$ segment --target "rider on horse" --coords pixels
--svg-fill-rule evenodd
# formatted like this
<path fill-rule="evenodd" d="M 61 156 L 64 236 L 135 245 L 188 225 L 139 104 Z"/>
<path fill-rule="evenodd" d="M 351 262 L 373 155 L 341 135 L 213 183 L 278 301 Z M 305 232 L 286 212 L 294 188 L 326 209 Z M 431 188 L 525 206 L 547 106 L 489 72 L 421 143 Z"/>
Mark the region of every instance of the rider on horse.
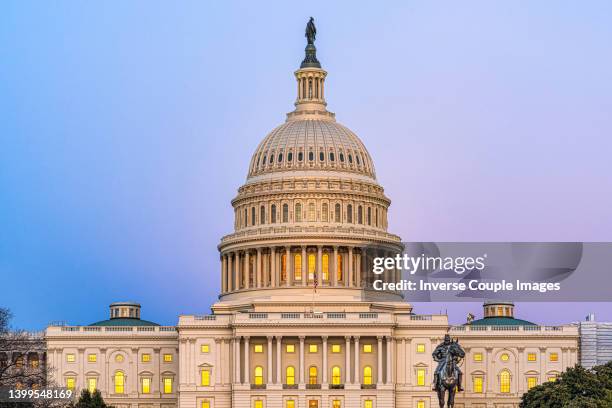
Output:
<path fill-rule="evenodd" d="M 434 373 L 433 390 L 436 391 L 437 389 L 438 380 L 445 367 L 445 361 L 449 352 L 457 364 L 463 356 L 460 354 L 464 354 L 458 344 L 452 341 L 450 335 L 446 334 L 444 338 L 444 342 L 442 344 L 438 345 L 432 354 L 434 361 L 438 362 L 438 365 Z M 462 384 L 462 373 L 458 366 L 456 366 L 457 374 L 458 372 L 457 387 L 458 391 L 463 391 Z"/>

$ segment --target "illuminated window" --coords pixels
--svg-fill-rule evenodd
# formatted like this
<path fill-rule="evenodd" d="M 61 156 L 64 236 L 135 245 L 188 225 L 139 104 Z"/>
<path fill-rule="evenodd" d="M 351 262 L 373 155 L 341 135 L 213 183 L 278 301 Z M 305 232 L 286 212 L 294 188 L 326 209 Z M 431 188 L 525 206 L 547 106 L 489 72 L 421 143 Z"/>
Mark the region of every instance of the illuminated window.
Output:
<path fill-rule="evenodd" d="M 341 351 L 341 345 L 337 344 L 333 344 L 335 345 L 332 345 L 332 353 L 340 353 Z"/>
<path fill-rule="evenodd" d="M 555 375 L 551 376 L 549 376 L 548 379 L 549 382 L 552 382 L 557 381 L 557 376 Z"/>
<path fill-rule="evenodd" d="M 363 352 L 366 353 L 372 353 L 372 345 L 370 344 L 364 344 L 363 347 Z"/>
<path fill-rule="evenodd" d="M 418 343 L 416 349 L 417 353 L 425 353 L 425 344 L 421 343 Z"/>
<path fill-rule="evenodd" d="M 74 363 L 76 361 L 76 357 L 75 354 L 70 353 L 66 355 L 66 361 L 69 363 Z"/>
<path fill-rule="evenodd" d="M 263 401 L 261 400 L 255 400 L 254 403 L 253 407 L 256 408 L 263 408 Z"/>
<path fill-rule="evenodd" d="M 255 345 L 254 346 L 254 352 L 257 353 L 263 353 L 263 345 L 261 344 L 257 344 Z"/>
<path fill-rule="evenodd" d="M 254 375 L 255 383 L 256 385 L 260 385 L 263 384 L 263 367 L 261 366 L 256 366 L 254 370 Z"/>
<path fill-rule="evenodd" d="M 503 393 L 509 393 L 510 391 L 510 372 L 506 370 L 505 370 L 501 372 L 500 377 L 500 392 Z"/>
<path fill-rule="evenodd" d="M 289 353 L 294 353 L 295 351 L 295 345 L 293 344 L 287 344 L 286 347 L 286 352 Z"/>
<path fill-rule="evenodd" d="M 163 357 L 163 361 L 166 362 L 172 362 L 173 360 L 173 355 L 171 354 L 164 354 Z"/>
<path fill-rule="evenodd" d="M 285 408 L 295 408 L 295 401 L 293 400 L 287 400 L 285 404 Z"/>
<path fill-rule="evenodd" d="M 332 403 L 332 408 L 341 408 L 341 401 L 339 400 L 333 400 Z"/>
<path fill-rule="evenodd" d="M 302 279 L 302 259 L 301 254 L 295 254 L 294 259 L 294 280 L 299 281 Z"/>
<path fill-rule="evenodd" d="M 287 258 L 286 253 L 283 253 L 281 256 L 281 281 L 287 281 Z"/>
<path fill-rule="evenodd" d="M 501 355 L 500 359 L 505 362 L 509 360 L 509 355 L 506 353 L 505 353 Z"/>
<path fill-rule="evenodd" d="M 333 367 L 332 368 L 332 384 L 335 385 L 341 384 L 341 370 L 339 366 L 335 366 Z"/>
<path fill-rule="evenodd" d="M 371 366 L 365 366 L 363 370 L 363 384 L 366 385 L 371 385 L 372 383 L 372 370 Z"/>
<path fill-rule="evenodd" d="M 310 344 L 309 347 L 309 353 L 317 353 L 318 351 L 318 345 L 316 344 Z"/>
<path fill-rule="evenodd" d="M 418 401 L 417 404 L 416 408 L 425 408 L 425 402 L 423 401 Z"/>
<path fill-rule="evenodd" d="M 209 344 L 202 344 L 201 347 L 201 353 L 208 353 L 210 352 L 210 348 Z"/>
<path fill-rule="evenodd" d="M 368 399 L 364 401 L 364 408 L 373 408 L 373 401 Z"/>
<path fill-rule="evenodd" d="M 321 209 L 321 220 L 324 222 L 328 222 L 329 220 L 329 214 L 328 205 L 327 203 L 323 203 Z"/>
<path fill-rule="evenodd" d="M 201 408 L 211 408 L 210 401 L 208 400 L 203 400 L 201 404 Z"/>
<path fill-rule="evenodd" d="M 97 360 L 97 355 L 95 354 L 88 354 L 88 362 L 93 363 L 95 363 Z"/>
<path fill-rule="evenodd" d="M 142 393 L 145 394 L 149 394 L 151 389 L 151 379 L 149 378 L 143 378 L 141 383 L 142 387 Z"/>
<path fill-rule="evenodd" d="M 169 394 L 173 392 L 172 389 L 172 378 L 165 378 L 163 379 L 164 389 L 164 394 Z"/>
<path fill-rule="evenodd" d="M 535 377 L 528 377 L 527 380 L 527 386 L 528 390 L 536 386 L 537 384 L 537 378 Z"/>
<path fill-rule="evenodd" d="M 118 363 L 120 363 L 124 361 L 124 356 L 120 354 L 119 354 L 115 356 L 115 361 Z"/>
<path fill-rule="evenodd" d="M 316 215 L 315 204 L 313 203 L 309 203 L 308 208 L 308 221 L 312 221 L 310 222 L 316 221 Z"/>
<path fill-rule="evenodd" d="M 210 386 L 210 369 L 203 369 L 201 372 L 201 385 L 204 386 Z"/>
<path fill-rule="evenodd" d="M 550 362 L 557 362 L 558 360 L 558 353 L 550 353 Z"/>
<path fill-rule="evenodd" d="M 343 272 L 342 255 L 338 254 L 337 259 L 337 281 L 342 281 L 343 277 Z"/>
<path fill-rule="evenodd" d="M 90 378 L 87 380 L 88 386 L 88 390 L 90 393 L 94 393 L 94 392 L 97 388 L 97 382 L 96 378 Z"/>
<path fill-rule="evenodd" d="M 528 361 L 533 362 L 537 360 L 537 358 L 536 353 L 528 353 L 527 358 Z"/>
<path fill-rule="evenodd" d="M 474 393 L 482 393 L 483 391 L 483 377 L 481 376 L 477 376 L 475 377 L 474 378 Z"/>
<path fill-rule="evenodd" d="M 311 366 L 309 369 L 309 384 L 317 384 L 317 367 L 315 366 Z"/>
<path fill-rule="evenodd" d="M 74 390 L 75 388 L 75 377 L 67 377 L 66 380 L 66 387 L 71 390 Z"/>
<path fill-rule="evenodd" d="M 151 358 L 151 355 L 149 354 L 142 354 L 141 359 L 142 362 L 150 362 Z"/>
<path fill-rule="evenodd" d="M 301 203 L 296 203 L 295 206 L 295 214 L 294 219 L 295 217 L 295 222 L 301 222 L 302 220 L 302 210 Z"/>
<path fill-rule="evenodd" d="M 292 366 L 288 366 L 286 369 L 286 379 L 285 383 L 289 385 L 294 385 L 295 383 L 295 368 Z"/>
<path fill-rule="evenodd" d="M 422 386 L 426 385 L 425 384 L 425 369 L 420 368 L 418 369 L 417 370 L 417 385 Z"/>
<path fill-rule="evenodd" d="M 478 352 L 473 354 L 473 361 L 476 362 L 482 362 L 483 360 L 483 354 Z"/>
<path fill-rule="evenodd" d="M 498 307 L 497 310 L 497 315 L 499 316 L 503 316 L 503 307 Z"/>
<path fill-rule="evenodd" d="M 322 277 L 324 281 L 328 281 L 329 279 L 329 255 L 325 252 L 322 256 L 322 273 L 323 277 Z"/>
<path fill-rule="evenodd" d="M 114 380 L 115 394 L 123 394 L 124 392 L 124 376 L 123 372 L 117 371 L 114 376 Z"/>
<path fill-rule="evenodd" d="M 309 254 L 308 257 L 308 280 L 312 281 L 313 279 L 314 281 L 314 275 L 316 267 L 316 258 L 315 254 Z"/>

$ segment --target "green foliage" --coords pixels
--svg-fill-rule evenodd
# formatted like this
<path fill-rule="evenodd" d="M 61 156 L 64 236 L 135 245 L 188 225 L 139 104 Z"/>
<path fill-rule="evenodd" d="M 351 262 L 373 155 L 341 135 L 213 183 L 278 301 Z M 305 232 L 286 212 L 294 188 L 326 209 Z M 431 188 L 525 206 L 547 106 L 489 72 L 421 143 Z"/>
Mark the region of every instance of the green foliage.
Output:
<path fill-rule="evenodd" d="M 607 364 L 595 367 L 591 371 L 579 366 L 569 369 L 565 372 L 554 382 L 549 382 L 533 388 L 523 395 L 520 408 L 612 408 L 612 361 Z"/>
<path fill-rule="evenodd" d="M 72 403 L 69 408 L 114 408 L 105 404 L 103 399 L 99 390 L 95 390 L 92 394 L 87 389 L 83 389 L 80 396 L 76 403 Z"/>

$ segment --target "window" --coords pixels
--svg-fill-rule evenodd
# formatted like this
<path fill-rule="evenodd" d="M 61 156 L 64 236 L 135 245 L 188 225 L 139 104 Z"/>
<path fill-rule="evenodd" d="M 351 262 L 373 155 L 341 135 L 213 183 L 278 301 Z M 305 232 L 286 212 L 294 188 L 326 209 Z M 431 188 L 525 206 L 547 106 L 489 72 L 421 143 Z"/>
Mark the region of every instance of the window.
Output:
<path fill-rule="evenodd" d="M 295 206 L 295 215 L 294 217 L 296 222 L 301 222 L 302 220 L 302 208 L 301 203 L 296 203 Z"/>
<path fill-rule="evenodd" d="M 208 400 L 203 400 L 201 404 L 201 408 L 211 408 L 210 401 Z"/>
<path fill-rule="evenodd" d="M 285 404 L 285 408 L 295 408 L 295 401 L 293 400 L 287 400 Z"/>
<path fill-rule="evenodd" d="M 363 384 L 366 385 L 371 385 L 372 383 L 372 370 L 371 366 L 365 366 L 363 370 Z"/>
<path fill-rule="evenodd" d="M 314 278 L 316 263 L 316 258 L 314 254 L 309 254 L 308 257 L 308 280 L 312 281 Z"/>
<path fill-rule="evenodd" d="M 203 369 L 201 372 L 201 385 L 204 386 L 210 386 L 210 373 L 211 375 L 210 369 Z"/>
<path fill-rule="evenodd" d="M 321 151 L 319 155 L 319 159 L 320 161 L 324 161 L 325 159 L 325 157 L 324 152 Z"/>
<path fill-rule="evenodd" d="M 330 221 L 329 220 L 329 214 L 328 205 L 327 203 L 323 203 L 321 209 L 321 221 L 326 222 Z"/>
<path fill-rule="evenodd" d="M 201 347 L 201 353 L 209 353 L 210 351 L 210 346 L 207 344 L 202 344 Z"/>
<path fill-rule="evenodd" d="M 294 280 L 298 280 L 298 281 L 302 279 L 302 261 L 301 254 L 295 254 L 294 257 Z"/>
<path fill-rule="evenodd" d="M 142 362 L 150 362 L 151 356 L 150 354 L 142 354 L 141 359 Z"/>
<path fill-rule="evenodd" d="M 150 392 L 151 379 L 149 378 L 143 378 L 141 383 L 142 387 L 142 393 L 145 394 L 149 394 Z"/>
<path fill-rule="evenodd" d="M 373 401 L 368 399 L 364 401 L 364 408 L 373 408 Z"/>
<path fill-rule="evenodd" d="M 348 205 L 347 206 L 347 221 L 348 223 L 352 223 L 353 221 L 353 212 L 352 214 L 353 208 L 351 204 L 350 204 Z"/>
<path fill-rule="evenodd" d="M 66 355 L 66 362 L 70 363 L 74 363 L 76 361 L 76 357 L 75 354 L 70 353 Z"/>
<path fill-rule="evenodd" d="M 349 163 L 353 164 L 352 163 L 353 161 L 351 153 L 350 155 L 349 153 L 348 158 Z"/>
<path fill-rule="evenodd" d="M 483 360 L 483 354 L 479 352 L 473 354 L 473 361 L 476 362 L 482 362 Z"/>
<path fill-rule="evenodd" d="M 363 352 L 366 353 L 372 353 L 372 345 L 370 344 L 363 344 Z"/>
<path fill-rule="evenodd" d="M 163 357 L 163 361 L 166 362 L 172 362 L 173 360 L 173 355 L 171 354 L 164 354 Z"/>
<path fill-rule="evenodd" d="M 281 275 L 280 277 L 283 282 L 287 281 L 287 258 L 286 253 L 283 253 L 281 256 Z"/>
<path fill-rule="evenodd" d="M 260 208 L 260 218 L 259 223 L 261 224 L 265 224 L 265 208 L 266 207 L 262 206 Z"/>
<path fill-rule="evenodd" d="M 309 161 L 313 161 L 314 159 L 314 154 L 312 151 L 308 153 L 308 157 Z"/>
<path fill-rule="evenodd" d="M 282 162 L 283 158 L 283 157 L 282 153 L 279 153 L 278 158 L 277 162 L 278 161 L 280 163 Z"/>
<path fill-rule="evenodd" d="M 336 366 L 332 367 L 332 383 L 333 385 L 337 385 L 341 384 L 341 370 L 339 366 Z"/>
<path fill-rule="evenodd" d="M 337 259 L 337 279 L 338 281 L 342 281 L 343 277 L 343 272 L 342 266 L 343 268 L 342 259 L 342 255 L 340 254 L 338 254 Z"/>
<path fill-rule="evenodd" d="M 94 392 L 97 388 L 97 382 L 96 378 L 89 378 L 87 381 L 88 386 L 88 390 L 90 393 L 94 393 Z"/>
<path fill-rule="evenodd" d="M 426 385 L 425 384 L 425 369 L 421 368 L 417 369 L 417 385 L 422 386 Z"/>
<path fill-rule="evenodd" d="M 288 366 L 286 369 L 286 376 L 285 383 L 288 385 L 294 385 L 295 383 L 295 368 L 292 366 Z"/>
<path fill-rule="evenodd" d="M 481 376 L 477 376 L 475 377 L 474 378 L 474 388 L 473 392 L 476 393 L 482 393 L 483 391 L 483 377 Z"/>
<path fill-rule="evenodd" d="M 308 221 L 312 222 L 315 221 L 316 221 L 316 211 L 315 204 L 313 203 L 309 203 L 308 208 Z"/>
<path fill-rule="evenodd" d="M 373 224 L 371 222 L 372 220 L 371 216 L 372 214 L 371 207 L 368 207 L 367 210 L 367 223 L 369 226 Z"/>
<path fill-rule="evenodd" d="M 310 344 L 309 347 L 309 353 L 317 353 L 318 351 L 318 345 L 316 344 Z"/>
<path fill-rule="evenodd" d="M 332 403 L 332 408 L 341 408 L 341 401 L 339 400 L 333 400 Z"/>
<path fill-rule="evenodd" d="M 558 353 L 550 353 L 549 360 L 550 358 L 550 362 L 557 362 L 558 360 Z"/>
<path fill-rule="evenodd" d="M 537 385 L 537 378 L 535 377 L 528 377 L 527 380 L 527 386 L 528 390 L 529 390 Z"/>
<path fill-rule="evenodd" d="M 510 372 L 506 370 L 505 370 L 501 372 L 500 377 L 500 392 L 503 393 L 509 393 L 510 391 Z"/>
<path fill-rule="evenodd" d="M 269 159 L 269 163 L 272 164 L 274 161 L 274 154 L 273 151 L 270 155 Z"/>
<path fill-rule="evenodd" d="M 334 221 L 338 223 L 342 222 L 341 221 L 341 205 L 339 204 L 335 204 L 334 211 Z"/>
<path fill-rule="evenodd" d="M 325 252 L 322 256 L 322 278 L 325 282 L 329 280 L 329 255 Z"/>
<path fill-rule="evenodd" d="M 299 152 L 298 155 L 298 161 L 300 161 L 300 163 L 303 159 L 303 152 Z"/>
<path fill-rule="evenodd" d="M 164 389 L 163 387 L 164 394 L 170 394 L 173 392 L 172 387 L 172 378 L 165 378 L 163 379 Z"/>
<path fill-rule="evenodd" d="M 503 353 L 500 358 L 502 360 L 500 361 L 507 362 L 509 359 L 509 355 L 507 353 Z"/>
<path fill-rule="evenodd" d="M 263 408 L 263 401 L 261 400 L 255 400 L 254 403 L 253 407 L 256 408 Z"/>
<path fill-rule="evenodd" d="M 288 221 L 288 204 L 283 204 L 282 209 L 282 222 L 287 223 Z"/>
<path fill-rule="evenodd" d="M 417 408 L 425 408 L 425 402 L 421 400 L 417 402 Z"/>
<path fill-rule="evenodd" d="M 335 345 L 332 345 L 332 353 L 340 353 L 341 351 L 341 345 L 337 344 L 333 344 Z"/>
<path fill-rule="evenodd" d="M 557 376 L 555 375 L 551 376 L 549 376 L 548 379 L 549 382 L 553 382 L 557 380 Z"/>
<path fill-rule="evenodd" d="M 271 223 L 276 223 L 276 205 L 273 204 L 271 207 Z"/>
<path fill-rule="evenodd" d="M 263 367 L 261 366 L 256 366 L 254 370 L 254 377 L 255 383 L 256 385 L 260 385 L 263 384 Z"/>
<path fill-rule="evenodd" d="M 309 369 L 309 384 L 318 384 L 317 379 L 317 367 L 315 366 L 311 366 Z"/>
<path fill-rule="evenodd" d="M 363 224 L 363 209 L 361 205 L 359 205 L 358 208 L 358 215 L 357 213 L 358 219 L 358 224 Z"/>
<path fill-rule="evenodd" d="M 97 354 L 88 354 L 88 362 L 93 363 L 95 363 L 97 360 Z"/>
<path fill-rule="evenodd" d="M 114 376 L 114 380 L 115 394 L 123 394 L 124 392 L 124 376 L 123 372 L 119 371 L 117 372 L 116 372 Z"/>
<path fill-rule="evenodd" d="M 254 226 L 255 224 L 255 219 L 256 215 L 255 211 L 255 207 L 252 207 L 251 210 L 251 225 Z"/>
<path fill-rule="evenodd" d="M 286 352 L 289 353 L 294 353 L 295 351 L 295 345 L 293 344 L 287 344 L 286 347 Z"/>
<path fill-rule="evenodd" d="M 293 153 L 291 152 L 289 152 L 287 156 L 287 161 L 290 162 L 292 161 Z"/>
<path fill-rule="evenodd" d="M 124 356 L 120 354 L 118 354 L 117 356 L 116 354 L 115 361 L 118 363 L 122 363 L 124 360 Z"/>
<path fill-rule="evenodd" d="M 329 154 L 329 158 L 331 162 L 334 162 L 335 161 L 335 157 L 333 152 L 330 152 Z"/>
<path fill-rule="evenodd" d="M 537 360 L 537 356 L 536 353 L 528 353 L 527 358 L 528 361 L 533 362 Z"/>
<path fill-rule="evenodd" d="M 418 353 L 425 353 L 425 344 L 423 343 L 418 343 L 416 347 L 417 354 Z"/>
<path fill-rule="evenodd" d="M 66 387 L 71 390 L 74 390 L 75 388 L 75 377 L 67 377 L 66 380 Z"/>
<path fill-rule="evenodd" d="M 263 353 L 263 345 L 261 344 L 255 344 L 254 347 L 254 352 L 257 353 Z"/>

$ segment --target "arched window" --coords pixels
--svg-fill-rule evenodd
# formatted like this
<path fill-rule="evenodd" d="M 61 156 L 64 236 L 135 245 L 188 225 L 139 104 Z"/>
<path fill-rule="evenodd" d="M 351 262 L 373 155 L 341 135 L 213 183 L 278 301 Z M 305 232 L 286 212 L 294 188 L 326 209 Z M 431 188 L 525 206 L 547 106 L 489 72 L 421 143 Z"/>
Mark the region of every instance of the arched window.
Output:
<path fill-rule="evenodd" d="M 340 254 L 338 254 L 337 259 L 337 281 L 340 282 L 342 281 L 343 277 L 343 272 L 342 255 Z"/>
<path fill-rule="evenodd" d="M 317 373 L 317 367 L 315 366 L 311 366 L 309 369 L 309 384 L 318 384 Z"/>
<path fill-rule="evenodd" d="M 510 372 L 507 370 L 503 370 L 500 374 L 500 393 L 510 393 L 510 383 L 511 385 Z"/>
<path fill-rule="evenodd" d="M 277 162 L 278 161 L 280 163 L 282 162 L 283 158 L 283 157 L 282 153 L 279 153 L 278 158 Z"/>
<path fill-rule="evenodd" d="M 264 155 L 263 158 L 262 165 L 265 166 L 267 159 L 267 155 Z"/>
<path fill-rule="evenodd" d="M 363 209 L 361 205 L 359 205 L 358 208 L 357 219 L 358 217 L 358 224 L 363 224 Z"/>
<path fill-rule="evenodd" d="M 302 259 L 301 254 L 295 254 L 294 259 L 294 280 L 299 281 L 302 279 Z"/>
<path fill-rule="evenodd" d="M 322 256 L 322 280 L 324 281 L 328 281 L 329 279 L 329 255 L 325 252 Z"/>
<path fill-rule="evenodd" d="M 339 158 L 342 163 L 343 163 L 345 159 L 344 160 L 344 155 L 341 151 L 339 154 Z"/>
<path fill-rule="evenodd" d="M 309 161 L 313 161 L 314 159 L 314 154 L 311 150 L 311 152 L 309 152 L 308 157 Z"/>
<path fill-rule="evenodd" d="M 248 213 L 246 208 L 245 207 L 244 212 L 243 225 L 244 227 L 248 226 Z"/>
<path fill-rule="evenodd" d="M 301 222 L 302 220 L 302 208 L 301 203 L 296 203 L 295 206 L 295 214 L 294 219 L 295 217 L 295 222 Z"/>
<path fill-rule="evenodd" d="M 334 221 L 338 223 L 342 222 L 341 221 L 341 206 L 338 202 L 336 205 L 335 203 L 335 208 L 334 215 L 335 217 Z"/>
<path fill-rule="evenodd" d="M 337 385 L 341 384 L 341 370 L 339 366 L 336 366 L 332 367 L 332 383 L 333 385 Z"/>
<path fill-rule="evenodd" d="M 271 209 L 271 223 L 276 223 L 276 205 L 274 204 L 272 204 Z"/>
<path fill-rule="evenodd" d="M 316 210 L 315 203 L 310 202 L 308 206 L 308 221 L 312 222 L 316 221 Z"/>
<path fill-rule="evenodd" d="M 251 210 L 251 225 L 254 226 L 255 224 L 256 212 L 254 207 L 252 207 Z"/>
<path fill-rule="evenodd" d="M 348 160 L 351 165 L 353 162 L 352 156 L 350 153 L 348 156 Z"/>
<path fill-rule="evenodd" d="M 367 385 L 371 385 L 372 383 L 372 367 L 370 366 L 365 366 L 363 370 L 363 384 Z"/>
<path fill-rule="evenodd" d="M 261 366 L 256 366 L 254 370 L 254 377 L 255 383 L 256 385 L 260 385 L 263 384 L 263 367 Z"/>
<path fill-rule="evenodd" d="M 292 366 L 288 366 L 286 369 L 286 376 L 285 383 L 288 385 L 294 385 L 295 383 L 295 368 Z"/>
<path fill-rule="evenodd" d="M 325 157 L 324 152 L 321 151 L 319 157 L 319 159 L 322 163 L 325 159 Z"/>
<path fill-rule="evenodd" d="M 260 208 L 260 224 L 265 224 L 265 206 L 262 205 Z"/>
<path fill-rule="evenodd" d="M 314 280 L 314 276 L 316 265 L 316 256 L 313 254 L 309 254 L 308 257 L 308 278 L 309 282 Z"/>
<path fill-rule="evenodd" d="M 356 161 L 357 165 L 360 165 L 360 159 L 359 155 L 354 156 L 356 157 Z"/>
<path fill-rule="evenodd" d="M 281 257 L 281 281 L 287 281 L 287 258 L 286 253 L 283 253 Z"/>
<path fill-rule="evenodd" d="M 348 204 L 347 207 L 347 221 L 348 223 L 352 223 L 353 221 L 353 208 L 351 204 Z"/>
<path fill-rule="evenodd" d="M 299 152 L 298 155 L 298 160 L 299 162 L 303 161 L 303 152 Z"/>
<path fill-rule="evenodd" d="M 367 210 L 367 223 L 370 227 L 372 219 L 371 215 L 372 215 L 371 207 L 368 207 Z"/>
<path fill-rule="evenodd" d="M 287 161 L 290 162 L 292 161 L 293 153 L 291 152 L 289 152 L 287 156 Z"/>
<path fill-rule="evenodd" d="M 287 223 L 288 221 L 288 204 L 283 204 L 282 211 L 282 221 L 283 223 Z"/>
<path fill-rule="evenodd" d="M 379 211 L 377 207 L 375 210 L 375 226 L 378 227 L 379 227 L 379 216 L 378 218 Z"/>
<path fill-rule="evenodd" d="M 330 152 L 329 155 L 330 161 L 333 162 L 335 161 L 335 156 L 333 152 Z"/>
<path fill-rule="evenodd" d="M 274 161 L 274 154 L 272 153 L 270 155 L 269 162 L 271 165 Z"/>
<path fill-rule="evenodd" d="M 326 222 L 328 222 L 329 218 L 328 204 L 326 203 L 322 203 L 321 212 L 321 221 Z"/>
<path fill-rule="evenodd" d="M 123 394 L 125 390 L 124 389 L 124 379 L 125 381 L 124 373 L 120 371 L 117 371 L 114 376 L 114 380 L 115 394 Z"/>

